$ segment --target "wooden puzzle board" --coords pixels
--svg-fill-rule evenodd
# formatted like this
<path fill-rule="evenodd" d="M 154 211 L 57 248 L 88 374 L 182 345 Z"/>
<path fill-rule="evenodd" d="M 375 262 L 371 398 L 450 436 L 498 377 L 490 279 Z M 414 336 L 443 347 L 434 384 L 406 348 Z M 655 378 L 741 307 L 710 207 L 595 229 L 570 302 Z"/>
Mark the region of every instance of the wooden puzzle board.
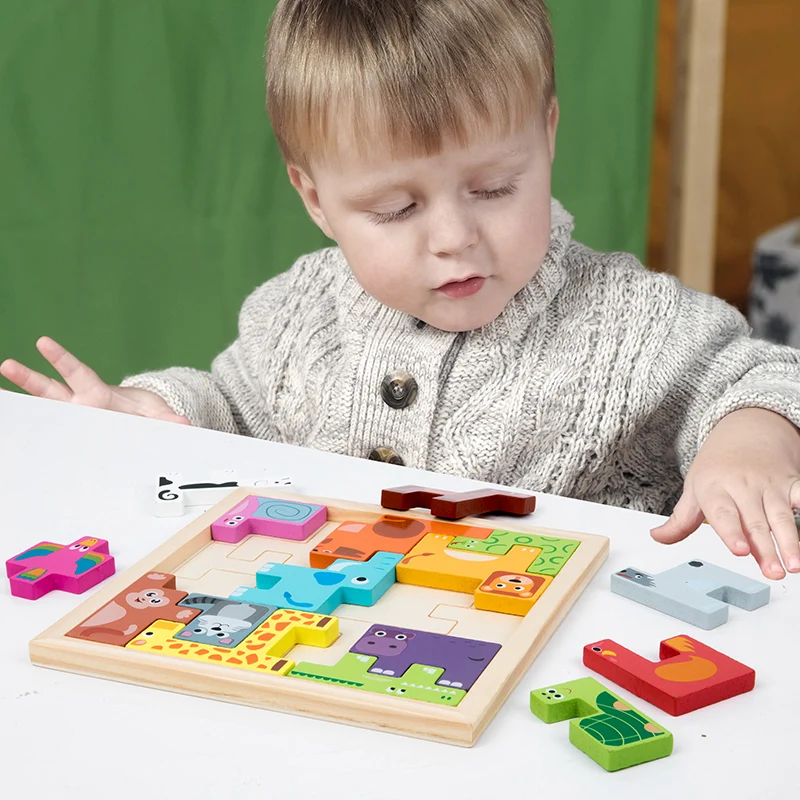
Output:
<path fill-rule="evenodd" d="M 373 523 L 386 514 L 432 520 L 425 511 L 393 512 L 376 505 L 357 504 L 278 491 L 241 488 L 188 525 L 129 570 L 106 583 L 97 593 L 31 642 L 30 655 L 34 664 L 83 674 L 368 727 L 471 747 L 604 561 L 609 547 L 607 537 L 524 526 L 511 517 L 499 523 L 477 518 L 458 520 L 459 524 L 574 539 L 581 543 L 526 617 L 474 609 L 472 594 L 394 583 L 373 607 L 342 604 L 332 614 L 339 619 L 339 638 L 327 649 L 298 644 L 285 656 L 293 661 L 330 665 L 336 663 L 374 622 L 501 644 L 501 649 L 460 703 L 452 707 L 274 675 L 149 653 L 70 637 L 64 635 L 148 571 L 174 573 L 178 590 L 226 597 L 240 585 L 254 585 L 256 570 L 267 561 L 308 566 L 308 552 L 335 527 L 345 521 Z M 237 504 L 252 494 L 284 500 L 316 503 L 328 507 L 328 520 L 313 536 L 301 542 L 250 534 L 236 545 L 212 540 L 209 526 Z"/>

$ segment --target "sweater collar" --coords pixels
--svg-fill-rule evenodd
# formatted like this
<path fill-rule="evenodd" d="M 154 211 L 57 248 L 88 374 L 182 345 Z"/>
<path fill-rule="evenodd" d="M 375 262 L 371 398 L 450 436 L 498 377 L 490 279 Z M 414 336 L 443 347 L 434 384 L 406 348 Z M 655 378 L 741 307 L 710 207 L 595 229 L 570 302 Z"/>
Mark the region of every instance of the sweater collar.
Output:
<path fill-rule="evenodd" d="M 481 328 L 469 332 L 472 337 L 485 337 L 492 340 L 513 338 L 527 329 L 533 318 L 547 307 L 563 286 L 566 274 L 564 258 L 571 241 L 574 225 L 573 218 L 556 199 L 551 199 L 551 225 L 549 246 L 540 268 L 531 280 L 510 300 L 501 314 L 494 320 Z M 388 307 L 373 298 L 360 286 L 348 266 L 340 249 L 334 248 L 334 260 L 337 266 L 336 290 L 338 298 L 340 319 L 349 328 L 368 329 L 372 323 L 408 328 L 418 327 L 421 323 L 412 316 Z M 454 335 L 441 331 L 442 335 Z"/>

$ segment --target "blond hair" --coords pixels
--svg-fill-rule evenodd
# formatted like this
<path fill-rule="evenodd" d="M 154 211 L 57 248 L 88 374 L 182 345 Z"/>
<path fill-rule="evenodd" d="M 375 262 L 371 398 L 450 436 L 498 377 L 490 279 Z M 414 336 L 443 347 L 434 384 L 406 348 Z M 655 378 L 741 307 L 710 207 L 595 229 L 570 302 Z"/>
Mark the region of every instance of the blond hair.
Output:
<path fill-rule="evenodd" d="M 307 169 L 311 159 L 334 156 L 339 136 L 348 138 L 362 154 L 379 144 L 394 154 L 427 155 L 438 153 L 447 138 L 465 147 L 477 123 L 502 136 L 518 130 L 535 111 L 548 107 L 555 94 L 554 47 L 546 0 L 280 0 L 270 22 L 267 40 L 267 109 L 283 156 L 287 163 Z"/>

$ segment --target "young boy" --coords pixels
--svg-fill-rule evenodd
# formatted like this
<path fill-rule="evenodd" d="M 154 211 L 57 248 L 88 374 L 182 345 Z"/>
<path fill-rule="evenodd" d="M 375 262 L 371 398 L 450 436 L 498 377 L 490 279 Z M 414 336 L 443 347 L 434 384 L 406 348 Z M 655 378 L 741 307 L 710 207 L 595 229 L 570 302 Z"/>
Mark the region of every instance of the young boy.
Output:
<path fill-rule="evenodd" d="M 800 548 L 792 511 L 800 500 L 800 352 L 750 339 L 742 315 L 718 299 L 691 292 L 671 277 L 646 271 L 631 255 L 597 253 L 571 240 L 572 218 L 549 194 L 558 120 L 552 36 L 544 0 L 280 0 L 269 29 L 267 107 L 293 183 L 313 220 L 339 246 L 309 254 L 252 293 L 241 310 L 239 338 L 214 360 L 210 374 L 183 367 L 132 377 L 112 388 L 52 340 L 40 339 L 39 350 L 66 380 L 66 386 L 9 360 L 0 369 L 5 377 L 32 394 L 505 484 L 673 516 L 651 534 L 662 543 L 681 541 L 706 519 L 735 555 L 753 554 L 768 579 L 800 571 Z"/>

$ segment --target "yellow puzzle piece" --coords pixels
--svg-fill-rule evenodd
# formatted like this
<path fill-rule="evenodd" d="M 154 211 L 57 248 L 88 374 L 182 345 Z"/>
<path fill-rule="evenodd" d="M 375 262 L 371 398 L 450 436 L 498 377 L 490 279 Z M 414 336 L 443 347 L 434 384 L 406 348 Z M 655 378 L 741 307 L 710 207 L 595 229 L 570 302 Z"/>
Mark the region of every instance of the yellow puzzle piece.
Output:
<path fill-rule="evenodd" d="M 278 609 L 237 647 L 227 648 L 174 639 L 175 634 L 186 626 L 182 623 L 163 620 L 157 620 L 125 647 L 212 663 L 218 663 L 240 668 L 286 675 L 294 666 L 294 662 L 283 657 L 297 644 L 305 644 L 324 648 L 329 646 L 338 638 L 339 626 L 337 617 Z"/>

